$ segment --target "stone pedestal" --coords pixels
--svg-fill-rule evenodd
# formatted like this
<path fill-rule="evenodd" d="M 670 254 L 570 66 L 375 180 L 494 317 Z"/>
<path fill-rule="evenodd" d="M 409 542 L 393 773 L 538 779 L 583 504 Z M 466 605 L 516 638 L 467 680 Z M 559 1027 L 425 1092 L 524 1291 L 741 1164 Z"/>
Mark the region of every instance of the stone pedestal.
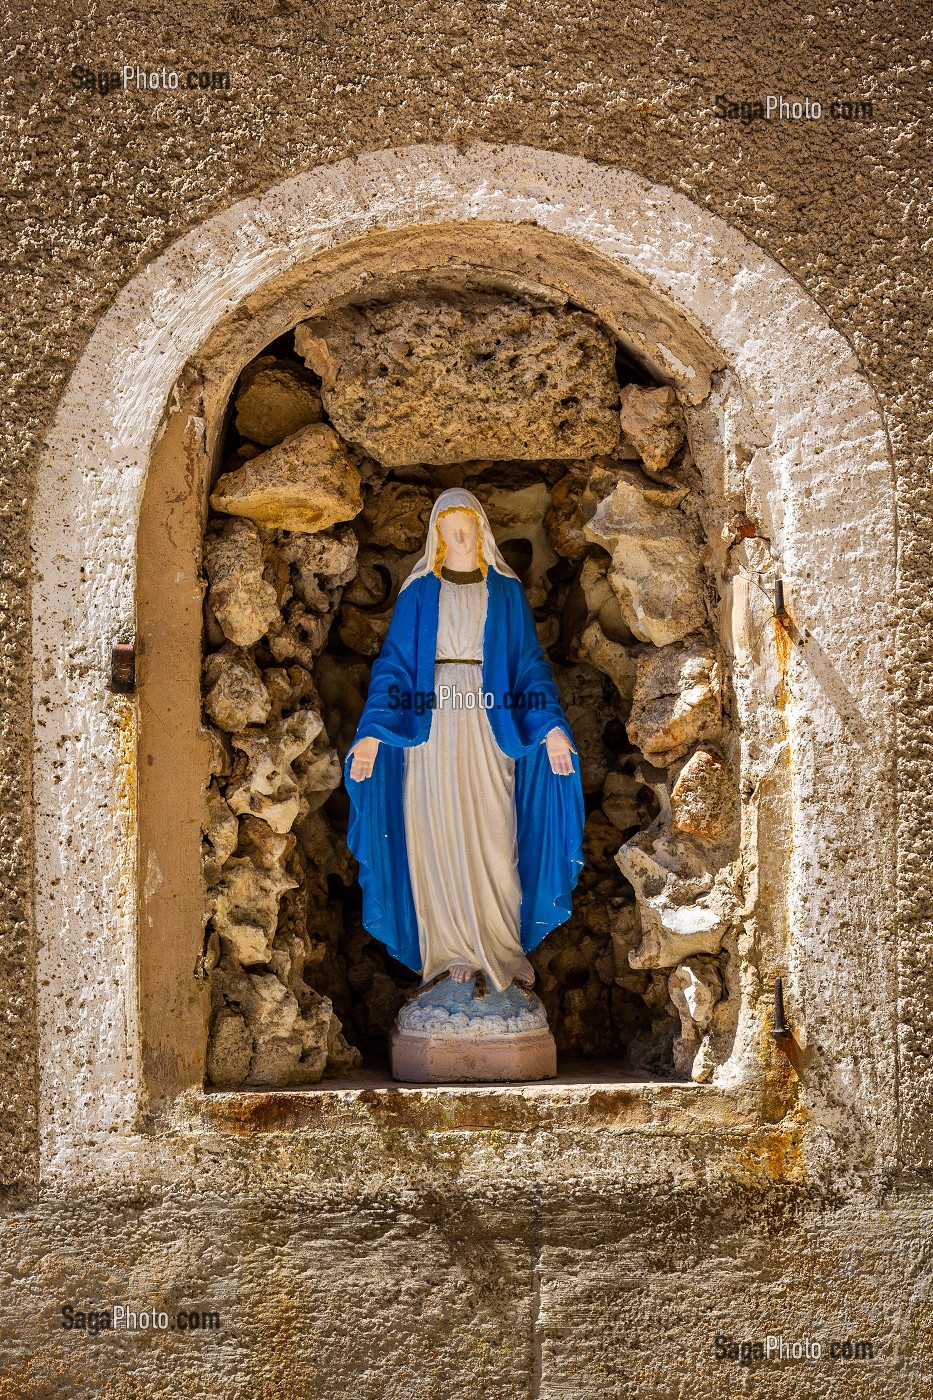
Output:
<path fill-rule="evenodd" d="M 514 984 L 503 992 L 480 993 L 473 981 L 457 984 L 447 977 L 408 1002 L 399 1013 L 391 1041 L 392 1074 L 399 1081 L 415 1083 L 533 1081 L 556 1076 L 556 1049 L 540 999 L 532 992 Z"/>

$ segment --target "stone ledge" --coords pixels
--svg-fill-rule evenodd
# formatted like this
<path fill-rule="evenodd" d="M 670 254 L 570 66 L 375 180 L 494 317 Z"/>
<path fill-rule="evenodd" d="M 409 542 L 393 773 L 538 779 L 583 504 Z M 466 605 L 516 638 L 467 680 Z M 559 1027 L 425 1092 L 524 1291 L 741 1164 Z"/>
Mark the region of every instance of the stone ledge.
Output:
<path fill-rule="evenodd" d="M 504 1085 L 475 1084 L 413 1085 L 396 1083 L 384 1071 L 294 1088 L 204 1092 L 197 1105 L 203 1125 L 242 1134 L 351 1127 L 422 1130 L 524 1132 L 567 1128 L 686 1134 L 759 1130 L 763 1123 L 744 1093 L 738 1097 L 714 1086 L 658 1079 L 616 1069 L 589 1071 L 563 1070 L 554 1080 Z"/>

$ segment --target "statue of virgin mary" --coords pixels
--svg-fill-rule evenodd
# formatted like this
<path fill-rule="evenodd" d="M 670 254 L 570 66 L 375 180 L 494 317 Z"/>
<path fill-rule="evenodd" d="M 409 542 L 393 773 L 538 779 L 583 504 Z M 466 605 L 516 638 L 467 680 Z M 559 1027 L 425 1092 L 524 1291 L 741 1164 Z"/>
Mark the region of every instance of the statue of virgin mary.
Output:
<path fill-rule="evenodd" d="M 433 507 L 425 550 L 400 590 L 384 646 L 373 667 L 365 708 L 345 766 L 351 804 L 348 843 L 359 864 L 364 926 L 400 962 L 421 973 L 423 985 L 447 974 L 459 982 L 481 973 L 499 993 L 516 980 L 529 986 L 535 976 L 526 957 L 547 934 L 570 916 L 572 891 L 582 865 L 583 798 L 576 750 L 522 585 L 500 554 L 481 504 L 468 490 L 444 490 Z"/>

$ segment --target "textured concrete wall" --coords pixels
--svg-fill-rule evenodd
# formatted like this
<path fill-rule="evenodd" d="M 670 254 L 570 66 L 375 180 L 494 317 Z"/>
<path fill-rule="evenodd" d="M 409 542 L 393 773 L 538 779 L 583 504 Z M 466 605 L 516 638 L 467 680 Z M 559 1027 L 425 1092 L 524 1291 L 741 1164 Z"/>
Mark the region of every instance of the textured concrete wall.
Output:
<path fill-rule="evenodd" d="M 469 1188 L 459 1177 L 457 1141 L 437 1140 L 443 1171 L 425 1172 L 420 1134 L 401 1135 L 396 1146 L 409 1166 L 405 1187 L 387 1187 L 384 1161 L 344 1191 L 286 1201 L 256 1182 L 219 1202 L 211 1196 L 210 1153 L 199 1169 L 202 1190 L 165 1203 L 96 1196 L 86 1179 L 53 1203 L 36 1190 L 37 1121 L 30 866 L 27 556 L 30 493 L 37 450 L 61 390 L 96 323 L 124 282 L 182 233 L 235 200 L 303 170 L 374 148 L 426 141 L 515 141 L 628 168 L 684 192 L 760 244 L 821 304 L 872 376 L 888 426 L 898 478 L 900 537 L 898 680 L 901 1012 L 900 1117 L 905 1167 L 933 1158 L 928 1067 L 933 997 L 923 977 L 933 946 L 929 687 L 921 677 L 933 649 L 929 589 L 933 536 L 928 447 L 930 362 L 922 308 L 929 171 L 921 145 L 930 58 L 921 5 L 840 4 L 826 17 L 787 4 L 736 13 L 735 6 L 655 5 L 350 6 L 205 3 L 56 15 L 23 3 L 5 18 L 8 269 L 15 292 L 4 313 L 4 453 L 0 469 L 0 620 L 2 656 L 0 807 L 3 1175 L 15 1190 L 3 1218 L 6 1316 L 0 1366 L 5 1395 L 594 1395 L 924 1395 L 920 1358 L 928 1348 L 929 1198 L 841 1177 L 818 1186 L 730 1191 L 726 1181 L 703 1187 L 703 1142 L 678 1145 L 693 1167 L 686 1190 L 669 1180 L 624 1197 L 625 1154 L 613 1158 L 609 1139 L 562 1171 L 555 1137 L 530 1146 L 541 1170 L 510 1183 L 507 1151 Z M 150 1298 L 172 1291 L 236 1317 L 220 1348 L 76 1338 L 55 1330 L 56 1303 Z M 882 1365 L 744 1370 L 710 1358 L 718 1320 L 733 1337 L 875 1337 Z M 107 70 L 138 63 L 148 69 L 229 69 L 230 93 L 72 92 L 71 65 Z M 872 99 L 870 120 L 715 121 L 715 95 Z"/>

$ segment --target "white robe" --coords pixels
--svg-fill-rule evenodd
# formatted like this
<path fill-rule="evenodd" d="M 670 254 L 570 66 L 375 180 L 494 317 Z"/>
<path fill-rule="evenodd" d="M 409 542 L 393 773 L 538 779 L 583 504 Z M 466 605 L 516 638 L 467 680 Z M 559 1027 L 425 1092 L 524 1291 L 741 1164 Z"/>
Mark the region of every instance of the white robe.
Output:
<path fill-rule="evenodd" d="M 405 751 L 403 801 L 408 858 L 425 982 L 460 961 L 484 972 L 489 983 L 501 992 L 511 983 L 524 958 L 519 938 L 521 897 L 514 798 L 514 761 L 499 750 L 478 694 L 482 689 L 482 664 L 450 664 L 444 658 L 481 661 L 488 595 L 485 581 L 461 584 L 441 577 L 434 694 L 447 685 L 462 699 L 471 691 L 477 699 L 471 709 L 452 698 L 435 706 L 428 741 Z"/>

